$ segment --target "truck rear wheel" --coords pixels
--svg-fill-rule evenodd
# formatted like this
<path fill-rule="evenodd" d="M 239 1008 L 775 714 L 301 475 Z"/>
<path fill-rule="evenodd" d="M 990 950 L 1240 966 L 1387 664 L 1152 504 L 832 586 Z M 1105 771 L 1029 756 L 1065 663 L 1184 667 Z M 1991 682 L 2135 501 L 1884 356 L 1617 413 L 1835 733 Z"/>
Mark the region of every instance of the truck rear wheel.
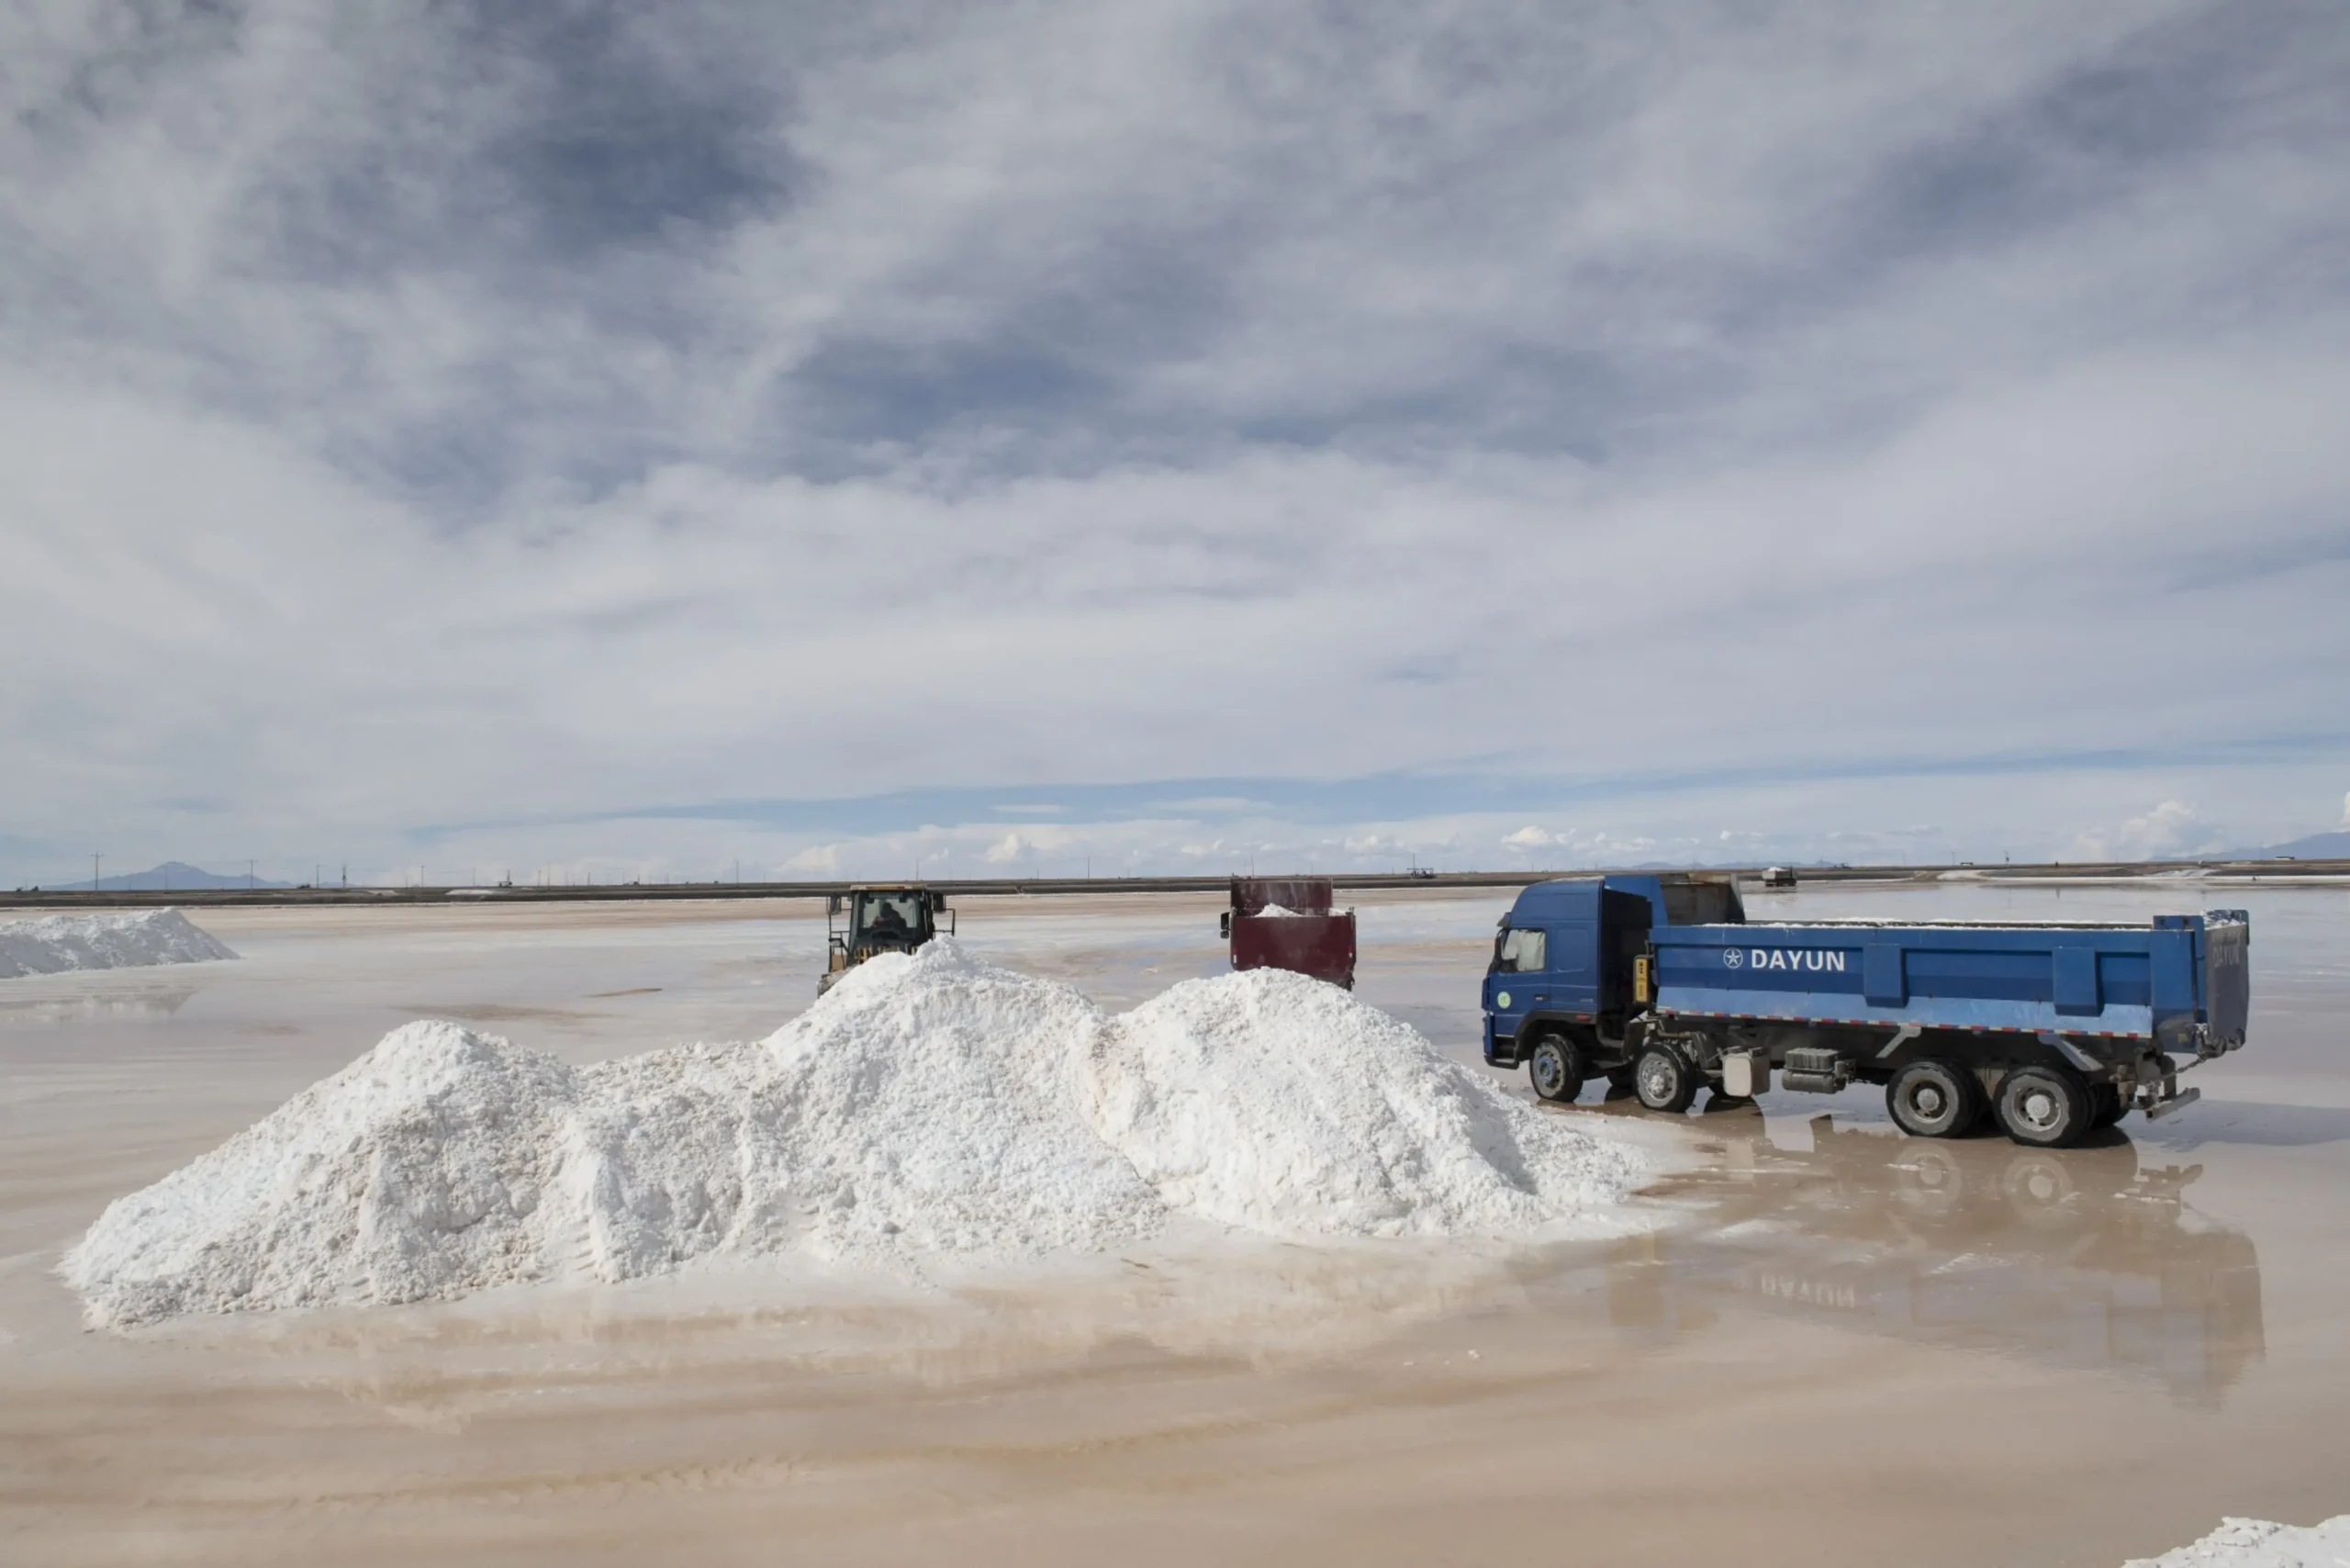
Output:
<path fill-rule="evenodd" d="M 2062 1148 L 2074 1143 L 2088 1129 L 2093 1107 L 2087 1086 L 2073 1075 L 2059 1069 L 2035 1065 L 2014 1069 L 2002 1079 L 1994 1103 L 2001 1126 L 2015 1142 L 2033 1147 Z"/>
<path fill-rule="evenodd" d="M 1896 1072 L 1886 1087 L 1886 1102 L 1891 1117 L 1905 1133 L 1922 1137 L 1953 1137 L 1966 1132 L 1981 1117 L 1985 1100 L 1976 1075 L 1939 1058 L 1909 1062 Z"/>
<path fill-rule="evenodd" d="M 1635 1091 L 1642 1104 L 1650 1110 L 1674 1114 L 1684 1114 L 1694 1102 L 1698 1085 L 1695 1070 L 1679 1050 L 1668 1045 L 1657 1044 L 1645 1047 L 1634 1064 Z"/>
<path fill-rule="evenodd" d="M 1567 1103 L 1575 1100 L 1584 1078 L 1582 1054 L 1573 1042 L 1560 1034 L 1552 1033 L 1539 1036 L 1528 1058 L 1530 1082 L 1539 1098 L 1548 1102 Z"/>

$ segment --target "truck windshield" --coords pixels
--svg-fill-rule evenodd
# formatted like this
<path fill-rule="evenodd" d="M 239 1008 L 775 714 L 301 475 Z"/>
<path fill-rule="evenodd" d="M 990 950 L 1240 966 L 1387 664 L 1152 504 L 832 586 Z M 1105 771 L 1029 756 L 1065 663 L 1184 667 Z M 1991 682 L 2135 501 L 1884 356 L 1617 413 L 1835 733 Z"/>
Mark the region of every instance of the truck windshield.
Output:
<path fill-rule="evenodd" d="M 1541 970 L 1546 968 L 1546 931 L 1530 928 L 1510 928 L 1503 931 L 1498 938 L 1493 968 L 1496 972 L 1522 972 Z"/>
<path fill-rule="evenodd" d="M 912 892 L 859 894 L 857 926 L 859 933 L 869 939 L 908 939 L 924 935 L 921 895 Z"/>

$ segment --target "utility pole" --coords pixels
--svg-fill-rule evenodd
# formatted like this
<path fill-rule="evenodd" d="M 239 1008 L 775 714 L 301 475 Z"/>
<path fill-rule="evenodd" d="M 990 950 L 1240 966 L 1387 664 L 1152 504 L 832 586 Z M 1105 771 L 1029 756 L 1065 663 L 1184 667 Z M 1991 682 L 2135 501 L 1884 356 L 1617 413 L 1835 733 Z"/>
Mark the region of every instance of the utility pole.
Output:
<path fill-rule="evenodd" d="M 100 872 L 101 856 L 94 851 L 93 857 L 93 876 L 92 890 L 95 894 L 100 890 Z"/>
<path fill-rule="evenodd" d="M 253 890 L 256 883 L 256 861 L 249 857 L 248 890 Z"/>

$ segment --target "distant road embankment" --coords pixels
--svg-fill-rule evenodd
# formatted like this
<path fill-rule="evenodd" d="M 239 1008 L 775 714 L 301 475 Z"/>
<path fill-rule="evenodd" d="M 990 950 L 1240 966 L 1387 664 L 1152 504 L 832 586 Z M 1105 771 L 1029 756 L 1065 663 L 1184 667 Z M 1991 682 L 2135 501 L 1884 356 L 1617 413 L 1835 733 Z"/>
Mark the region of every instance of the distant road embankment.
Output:
<path fill-rule="evenodd" d="M 858 885 L 845 880 L 546 886 L 225 889 L 139 891 L 39 889 L 0 893 L 0 909 L 387 905 L 801 899 L 820 899 Z M 2150 862 L 1798 868 L 1797 884 L 2156 880 L 2187 883 L 2210 879 L 2288 882 L 2311 879 L 2350 877 L 2350 860 L 2263 860 L 2199 863 Z M 950 895 L 1092 895 L 1223 892 L 1229 876 L 1214 877 L 931 879 L 929 884 Z M 1340 890 L 1512 888 L 1561 876 L 1599 874 L 1598 870 L 1541 870 L 1329 875 Z M 1764 867 L 1703 868 L 1758 887 L 1765 875 Z"/>

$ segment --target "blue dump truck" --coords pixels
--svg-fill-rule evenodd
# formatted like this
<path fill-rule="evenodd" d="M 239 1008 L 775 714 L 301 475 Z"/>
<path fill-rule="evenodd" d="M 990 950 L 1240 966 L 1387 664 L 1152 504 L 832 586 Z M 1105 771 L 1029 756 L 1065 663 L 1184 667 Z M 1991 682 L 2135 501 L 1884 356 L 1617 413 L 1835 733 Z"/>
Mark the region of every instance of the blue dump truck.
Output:
<path fill-rule="evenodd" d="M 1484 1058 L 1495 1067 L 1526 1064 L 1538 1096 L 1569 1102 L 1598 1077 L 1661 1112 L 1685 1112 L 1701 1088 L 1733 1101 L 1781 1087 L 1831 1094 L 1856 1081 L 1885 1084 L 1892 1119 L 1911 1135 L 1945 1137 L 1966 1134 L 1988 1114 L 2018 1143 L 2060 1148 L 2137 1108 L 2159 1117 L 2198 1097 L 2177 1082 L 2179 1072 L 2244 1044 L 2249 1003 L 2248 917 L 2241 911 L 2157 916 L 2149 924 L 1910 923 L 1855 919 L 1751 925 L 1731 879 L 1687 875 L 1616 875 L 1541 882 L 1527 888 L 1501 923 L 1484 990 Z"/>

